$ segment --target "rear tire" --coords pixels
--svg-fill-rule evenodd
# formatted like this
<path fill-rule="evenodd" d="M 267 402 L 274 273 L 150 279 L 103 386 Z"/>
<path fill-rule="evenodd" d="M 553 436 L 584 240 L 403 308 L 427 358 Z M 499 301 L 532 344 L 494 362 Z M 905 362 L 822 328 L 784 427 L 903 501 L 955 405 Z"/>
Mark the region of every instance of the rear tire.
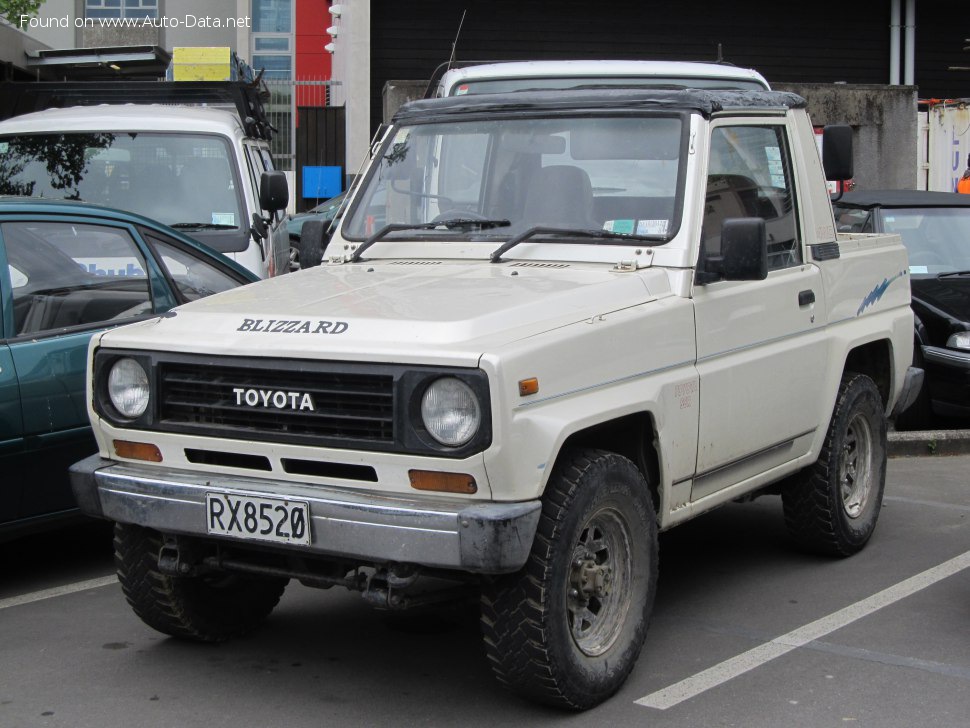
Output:
<path fill-rule="evenodd" d="M 117 575 L 128 603 L 145 624 L 162 633 L 184 639 L 203 642 L 219 642 L 251 632 L 268 616 L 279 601 L 288 580 L 283 578 L 254 578 L 245 576 L 221 574 L 180 577 L 161 572 L 158 568 L 158 556 L 164 540 L 158 532 L 138 526 L 118 523 L 115 527 L 114 546 Z"/>
<path fill-rule="evenodd" d="M 842 380 L 828 431 L 818 461 L 793 479 L 782 493 L 786 526 L 797 542 L 809 550 L 832 556 L 849 556 L 862 549 L 873 534 L 881 507 L 885 483 L 887 443 L 887 424 L 882 400 L 874 382 L 865 374 L 847 373 Z"/>
<path fill-rule="evenodd" d="M 567 454 L 552 476 L 543 499 L 543 507 L 531 554 L 524 568 L 516 574 L 491 579 L 484 585 L 481 600 L 481 621 L 487 656 L 497 679 L 509 689 L 532 700 L 576 711 L 593 707 L 615 693 L 633 670 L 644 640 L 654 600 L 658 568 L 657 525 L 647 483 L 633 463 L 618 455 L 596 449 Z"/>

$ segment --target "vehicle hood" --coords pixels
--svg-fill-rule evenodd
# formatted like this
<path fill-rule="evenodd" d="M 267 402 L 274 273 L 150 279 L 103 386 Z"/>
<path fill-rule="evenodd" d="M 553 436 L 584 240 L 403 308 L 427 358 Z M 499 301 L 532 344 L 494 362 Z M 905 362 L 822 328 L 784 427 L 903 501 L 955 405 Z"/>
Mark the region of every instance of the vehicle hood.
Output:
<path fill-rule="evenodd" d="M 911 288 L 914 304 L 937 311 L 937 315 L 941 315 L 953 321 L 970 322 L 970 276 L 957 276 L 941 278 L 927 278 L 915 276 L 911 278 Z"/>
<path fill-rule="evenodd" d="M 505 344 L 614 311 L 640 304 L 671 293 L 668 278 L 663 269 L 620 272 L 604 266 L 528 263 L 495 266 L 478 260 L 473 263 L 414 260 L 400 260 L 317 267 L 242 287 L 180 307 L 164 317 L 116 329 L 105 336 L 103 345 L 244 356 L 402 361 L 473 366 L 484 352 L 493 351 Z"/>

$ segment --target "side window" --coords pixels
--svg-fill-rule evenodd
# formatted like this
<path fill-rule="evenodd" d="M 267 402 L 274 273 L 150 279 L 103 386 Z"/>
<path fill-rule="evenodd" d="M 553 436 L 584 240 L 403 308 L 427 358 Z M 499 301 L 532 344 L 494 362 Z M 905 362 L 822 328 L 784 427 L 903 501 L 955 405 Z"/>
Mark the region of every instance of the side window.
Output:
<path fill-rule="evenodd" d="M 783 126 L 726 126 L 715 128 L 712 133 L 702 240 L 708 254 L 720 253 L 720 232 L 724 219 L 739 217 L 760 217 L 765 220 L 768 245 L 768 269 L 775 270 L 801 264 L 802 257 L 795 211 L 790 157 Z"/>
<path fill-rule="evenodd" d="M 113 322 L 151 312 L 152 305 L 146 264 L 131 235 L 125 230 L 106 226 L 78 223 L 42 222 L 11 222 L 0 225 L 12 278 L 14 313 L 14 333 L 18 336 L 71 327 Z"/>
<path fill-rule="evenodd" d="M 872 216 L 871 211 L 861 209 L 841 208 L 835 206 L 835 216 L 838 232 L 857 233 L 873 233 Z"/>
<path fill-rule="evenodd" d="M 240 286 L 240 280 L 226 271 L 222 271 L 209 262 L 199 258 L 187 251 L 159 237 L 153 235 L 148 237 L 170 279 L 184 301 L 191 301 Z"/>

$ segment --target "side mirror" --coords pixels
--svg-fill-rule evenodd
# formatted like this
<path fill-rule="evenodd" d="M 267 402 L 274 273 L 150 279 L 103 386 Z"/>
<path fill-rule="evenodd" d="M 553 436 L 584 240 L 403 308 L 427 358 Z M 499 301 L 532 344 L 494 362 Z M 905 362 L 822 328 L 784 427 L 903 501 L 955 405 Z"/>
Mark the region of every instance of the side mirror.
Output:
<path fill-rule="evenodd" d="M 261 174 L 259 190 L 259 200 L 261 209 L 275 213 L 286 208 L 289 201 L 288 187 L 285 174 L 280 171 L 268 171 Z"/>
<path fill-rule="evenodd" d="M 721 254 L 705 256 L 703 271 L 698 271 L 697 279 L 700 284 L 712 283 L 721 280 L 737 281 L 742 280 L 764 280 L 767 276 L 767 242 L 765 222 L 763 218 L 732 218 L 724 220 L 721 231 Z"/>
<path fill-rule="evenodd" d="M 301 269 L 318 266 L 322 263 L 324 252 L 329 241 L 327 230 L 329 225 L 328 221 L 318 220 L 308 220 L 303 225 L 299 241 L 296 245 Z"/>
<path fill-rule="evenodd" d="M 826 125 L 823 130 L 822 147 L 823 167 L 827 181 L 849 180 L 854 176 L 853 153 L 853 139 L 852 130 L 849 125 L 841 124 L 839 125 Z"/>

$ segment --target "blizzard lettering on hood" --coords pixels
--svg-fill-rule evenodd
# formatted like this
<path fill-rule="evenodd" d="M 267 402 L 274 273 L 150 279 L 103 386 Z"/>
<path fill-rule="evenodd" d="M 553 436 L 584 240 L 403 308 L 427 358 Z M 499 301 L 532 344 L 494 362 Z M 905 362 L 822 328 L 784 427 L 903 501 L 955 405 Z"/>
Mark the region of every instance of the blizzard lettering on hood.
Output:
<path fill-rule="evenodd" d="M 315 322 L 307 320 L 269 320 L 244 318 L 237 331 L 248 332 L 316 334 L 342 334 L 349 328 L 349 324 L 341 321 L 331 321 L 319 320 Z"/>

